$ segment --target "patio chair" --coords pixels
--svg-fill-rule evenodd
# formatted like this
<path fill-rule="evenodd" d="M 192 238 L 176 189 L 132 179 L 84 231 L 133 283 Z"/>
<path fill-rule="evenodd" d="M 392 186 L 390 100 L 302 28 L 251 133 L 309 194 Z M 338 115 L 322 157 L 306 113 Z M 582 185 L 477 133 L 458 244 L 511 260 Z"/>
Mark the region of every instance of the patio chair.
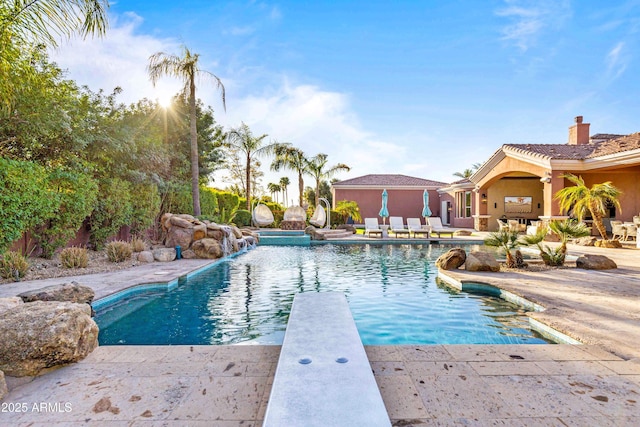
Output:
<path fill-rule="evenodd" d="M 377 218 L 365 218 L 365 236 L 371 237 L 371 234 L 379 234 L 381 238 L 382 236 L 382 230 L 379 226 Z"/>
<path fill-rule="evenodd" d="M 626 231 L 625 227 L 622 222 L 623 221 L 611 221 L 610 224 L 611 224 L 612 232 L 612 239 L 625 240 L 626 235 Z"/>
<path fill-rule="evenodd" d="M 509 230 L 509 224 L 507 224 L 504 220 L 498 219 L 496 219 L 498 223 L 499 227 L 498 231 L 505 231 Z"/>
<path fill-rule="evenodd" d="M 319 228 L 323 227 L 326 221 L 326 216 L 325 209 L 319 204 L 318 204 L 315 209 L 313 216 L 309 219 L 309 223 Z"/>
<path fill-rule="evenodd" d="M 426 236 L 428 239 L 430 231 L 428 227 L 423 228 L 420 218 L 407 218 L 407 226 L 411 236 L 412 232 L 414 239 L 418 233 Z"/>
<path fill-rule="evenodd" d="M 630 240 L 630 238 L 637 241 L 637 225 L 628 223 L 624 225 L 625 229 L 625 241 Z"/>
<path fill-rule="evenodd" d="M 404 226 L 404 222 L 402 217 L 392 216 L 389 219 L 390 229 L 389 231 L 393 232 L 397 238 L 400 235 L 406 234 L 407 238 L 411 237 L 410 236 L 410 231 Z"/>
<path fill-rule="evenodd" d="M 453 239 L 453 234 L 459 230 L 443 226 L 440 217 L 427 217 L 426 220 L 428 224 L 431 228 L 431 234 L 437 234 L 439 239 L 442 234 L 449 234 Z"/>
<path fill-rule="evenodd" d="M 274 222 L 274 217 L 270 209 L 265 205 L 261 203 L 258 203 L 253 210 L 252 215 L 252 220 L 255 226 L 260 227 L 264 227 L 269 225 Z"/>

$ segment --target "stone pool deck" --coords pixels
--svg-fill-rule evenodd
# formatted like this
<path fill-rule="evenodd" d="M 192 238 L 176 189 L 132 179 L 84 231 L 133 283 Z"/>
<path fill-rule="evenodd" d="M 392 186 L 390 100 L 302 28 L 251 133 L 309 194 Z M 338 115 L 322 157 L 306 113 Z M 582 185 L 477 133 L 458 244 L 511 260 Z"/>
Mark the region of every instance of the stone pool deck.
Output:
<path fill-rule="evenodd" d="M 544 305 L 548 310 L 533 315 L 589 345 L 445 345 L 423 346 L 368 346 L 366 351 L 389 416 L 395 426 L 509 425 L 514 426 L 640 426 L 640 249 L 607 250 L 570 246 L 570 254 L 585 252 L 605 254 L 616 261 L 621 268 L 605 272 L 585 271 L 571 268 L 553 271 L 473 274 L 460 271 L 448 274 L 457 279 L 491 283 Z M 103 426 L 259 426 L 262 422 L 280 350 L 280 346 L 101 346 L 80 363 L 64 367 L 36 378 L 6 378 L 11 392 L 0 404 L 0 425 L 61 426 L 80 425 Z M 181 261 L 167 264 L 154 264 L 108 274 L 0 285 L 0 296 L 9 296 L 27 290 L 74 279 L 95 288 L 99 298 L 139 281 L 154 282 L 171 280 L 204 265 L 206 261 Z"/>

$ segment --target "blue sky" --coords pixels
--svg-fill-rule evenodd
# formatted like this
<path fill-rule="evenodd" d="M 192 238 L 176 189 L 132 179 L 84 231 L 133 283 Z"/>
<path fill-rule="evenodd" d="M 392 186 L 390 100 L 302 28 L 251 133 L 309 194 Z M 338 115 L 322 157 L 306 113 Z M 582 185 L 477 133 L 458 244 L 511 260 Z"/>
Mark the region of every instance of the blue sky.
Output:
<path fill-rule="evenodd" d="M 452 174 L 485 160 L 504 143 L 565 143 L 574 117 L 581 114 L 591 125 L 591 133 L 631 133 L 640 131 L 640 69 L 640 0 L 618 1 L 508 0 L 392 1 L 190 1 L 186 2 L 136 0 L 111 2 L 111 28 L 105 39 L 67 42 L 51 55 L 78 83 L 109 91 L 117 85 L 125 88 L 121 100 L 129 103 L 143 97 L 159 98 L 178 91 L 179 83 L 165 78 L 155 89 L 149 84 L 145 69 L 149 55 L 158 51 L 178 53 L 182 43 L 201 55 L 201 66 L 221 78 L 227 90 L 227 112 L 223 112 L 219 94 L 205 81 L 200 83 L 199 96 L 216 111 L 216 120 L 228 128 L 246 122 L 256 134 L 268 133 L 271 139 L 294 144 L 310 156 L 322 152 L 329 155 L 329 164 L 341 162 L 352 166 L 352 172 L 339 174 L 341 180 L 371 173 L 399 173 L 447 182 L 457 179 Z M 293 174 L 268 172 L 266 165 L 263 186 L 287 174 L 295 183 Z M 216 175 L 216 184 L 223 186 L 225 172 Z"/>

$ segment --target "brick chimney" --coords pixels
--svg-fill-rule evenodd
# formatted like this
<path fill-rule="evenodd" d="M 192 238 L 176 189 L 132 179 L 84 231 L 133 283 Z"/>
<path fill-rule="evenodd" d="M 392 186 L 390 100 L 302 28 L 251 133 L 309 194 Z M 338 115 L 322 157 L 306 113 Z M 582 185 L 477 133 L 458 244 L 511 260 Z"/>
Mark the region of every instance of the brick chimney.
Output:
<path fill-rule="evenodd" d="M 578 115 L 575 119 L 575 124 L 569 127 L 569 136 L 568 145 L 581 145 L 589 143 L 589 131 L 590 123 L 583 123 L 583 117 Z"/>

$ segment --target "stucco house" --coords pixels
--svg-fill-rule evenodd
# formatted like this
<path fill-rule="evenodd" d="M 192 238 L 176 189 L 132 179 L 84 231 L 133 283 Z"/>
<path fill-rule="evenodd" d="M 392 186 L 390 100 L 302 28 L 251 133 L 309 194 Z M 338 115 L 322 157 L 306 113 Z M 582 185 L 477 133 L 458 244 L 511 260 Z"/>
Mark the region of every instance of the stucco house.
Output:
<path fill-rule="evenodd" d="M 411 217 L 421 217 L 423 206 L 423 193 L 426 188 L 429 195 L 429 206 L 434 216 L 440 215 L 441 206 L 437 189 L 447 185 L 446 183 L 420 178 L 396 174 L 370 174 L 333 183 L 331 188 L 334 206 L 338 201 L 349 200 L 357 202 L 359 207 L 362 218 L 375 217 L 382 223 L 379 213 L 382 201 L 382 193 L 386 188 L 388 195 L 388 201 L 387 205 L 390 216 L 400 216 L 405 219 Z"/>
<path fill-rule="evenodd" d="M 589 135 L 590 123 L 584 123 L 581 115 L 569 129 L 569 136 L 567 144 L 504 144 L 469 178 L 472 188 L 474 203 L 473 226 L 478 231 L 495 231 L 498 227 L 497 218 L 516 219 L 525 224 L 531 220 L 565 218 L 553 196 L 561 189 L 572 184 L 562 176 L 568 173 L 582 176 L 587 186 L 610 181 L 623 192 L 620 201 L 622 210 L 610 209 L 607 216 L 609 220 L 614 219 L 629 221 L 640 212 L 640 132 L 628 135 L 606 134 Z M 467 186 L 460 191 L 469 191 Z"/>

